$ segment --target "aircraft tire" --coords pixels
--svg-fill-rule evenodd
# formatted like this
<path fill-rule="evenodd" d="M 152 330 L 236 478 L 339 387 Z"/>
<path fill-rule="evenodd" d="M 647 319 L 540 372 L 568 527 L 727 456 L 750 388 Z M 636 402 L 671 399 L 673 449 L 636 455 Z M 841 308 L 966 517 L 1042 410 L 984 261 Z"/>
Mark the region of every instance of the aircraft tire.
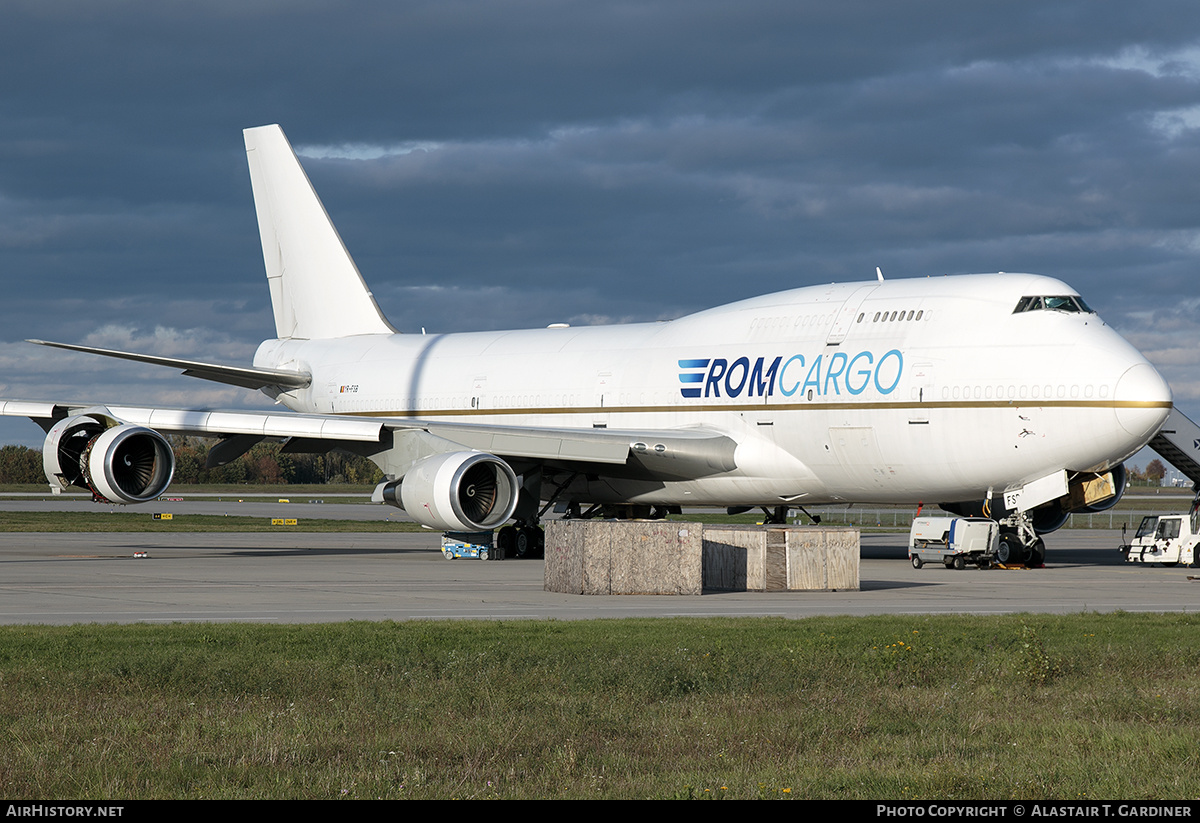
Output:
<path fill-rule="evenodd" d="M 1029 547 L 1029 557 L 1025 564 L 1030 567 L 1040 567 L 1044 565 L 1045 555 L 1045 545 L 1043 539 L 1039 538 Z"/>
<path fill-rule="evenodd" d="M 506 557 L 515 556 L 517 527 L 511 525 L 502 527 L 497 533 L 496 540 L 496 548 L 500 557 Z"/>
<path fill-rule="evenodd" d="M 522 526 L 517 528 L 516 532 L 514 556 L 519 559 L 528 559 L 536 556 L 536 540 L 537 532 L 535 527 Z"/>
<path fill-rule="evenodd" d="M 997 561 L 1002 564 L 1007 565 L 1021 563 L 1025 555 L 1024 548 L 1016 535 L 1011 533 L 1005 533 L 1000 535 L 996 553 Z"/>

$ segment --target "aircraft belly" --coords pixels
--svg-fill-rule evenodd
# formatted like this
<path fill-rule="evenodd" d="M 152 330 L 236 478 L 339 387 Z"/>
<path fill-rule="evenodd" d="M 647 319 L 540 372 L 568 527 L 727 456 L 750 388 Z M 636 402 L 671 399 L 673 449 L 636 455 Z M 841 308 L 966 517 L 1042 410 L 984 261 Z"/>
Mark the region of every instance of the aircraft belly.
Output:
<path fill-rule="evenodd" d="M 724 477 L 693 481 L 646 481 L 605 478 L 587 483 L 582 493 L 575 495 L 581 502 L 646 504 L 717 507 L 738 506 L 776 506 L 791 502 L 803 505 L 809 497 L 785 498 L 779 495 L 773 485 L 764 481 L 757 482 L 737 477 Z M 824 501 L 823 496 L 817 496 L 818 503 Z"/>

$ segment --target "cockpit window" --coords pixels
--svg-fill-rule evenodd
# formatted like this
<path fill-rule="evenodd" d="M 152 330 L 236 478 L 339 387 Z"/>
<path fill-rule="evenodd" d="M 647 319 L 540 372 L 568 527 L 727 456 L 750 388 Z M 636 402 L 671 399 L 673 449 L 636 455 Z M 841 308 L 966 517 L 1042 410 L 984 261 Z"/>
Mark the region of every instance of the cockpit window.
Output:
<path fill-rule="evenodd" d="M 1013 313 L 1018 313 L 1043 310 L 1050 310 L 1074 313 L 1095 313 L 1078 295 L 1066 295 L 1064 296 L 1028 296 L 1020 298 Z"/>

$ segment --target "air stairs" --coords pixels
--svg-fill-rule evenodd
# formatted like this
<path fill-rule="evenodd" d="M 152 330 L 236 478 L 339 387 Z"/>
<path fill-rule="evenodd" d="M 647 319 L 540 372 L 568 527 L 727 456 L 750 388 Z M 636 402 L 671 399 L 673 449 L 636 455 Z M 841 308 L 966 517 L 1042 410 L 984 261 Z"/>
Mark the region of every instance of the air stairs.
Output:
<path fill-rule="evenodd" d="M 1187 417 L 1176 408 L 1172 410 L 1162 427 L 1148 445 L 1163 458 L 1170 463 L 1192 482 L 1195 489 L 1200 490 L 1200 426 Z"/>

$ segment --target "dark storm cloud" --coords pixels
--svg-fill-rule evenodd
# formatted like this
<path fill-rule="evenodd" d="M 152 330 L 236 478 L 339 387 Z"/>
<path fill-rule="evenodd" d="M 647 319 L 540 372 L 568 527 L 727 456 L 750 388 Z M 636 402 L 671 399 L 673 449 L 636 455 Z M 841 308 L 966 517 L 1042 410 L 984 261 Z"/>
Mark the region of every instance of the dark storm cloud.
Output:
<path fill-rule="evenodd" d="M 1200 171 L 1200 8 L 1192 2 L 842 2 L 405 2 L 7 3 L 0 33 L 0 269 L 4 276 L 3 395 L 49 397 L 77 379 L 78 396 L 115 398 L 125 402 L 209 401 L 232 405 L 249 397 L 127 364 L 102 366 L 15 342 L 27 336 L 90 340 L 242 362 L 272 330 L 240 129 L 281 122 L 386 314 L 402 329 L 446 330 L 666 318 L 751 294 L 832 280 L 872 278 L 875 265 L 893 277 L 969 271 L 1032 270 L 1064 278 L 1168 370 L 1183 407 L 1200 402 L 1200 373 L 1189 358 L 1200 338 L 1183 307 L 1194 291 L 1200 208 L 1191 183 Z"/>

